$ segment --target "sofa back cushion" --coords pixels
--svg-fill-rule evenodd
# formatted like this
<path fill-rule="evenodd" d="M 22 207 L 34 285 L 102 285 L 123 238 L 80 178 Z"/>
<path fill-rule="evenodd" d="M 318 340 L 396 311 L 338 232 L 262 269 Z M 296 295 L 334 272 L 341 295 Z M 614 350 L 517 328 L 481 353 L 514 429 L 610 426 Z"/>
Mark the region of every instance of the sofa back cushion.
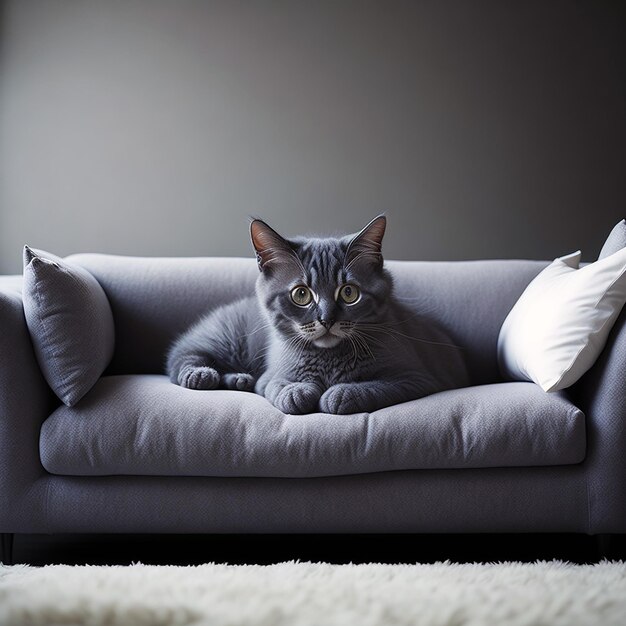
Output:
<path fill-rule="evenodd" d="M 116 339 L 115 352 L 106 374 L 148 374 L 163 373 L 166 353 L 171 342 L 202 315 L 214 308 L 253 293 L 258 270 L 254 259 L 228 258 L 148 258 L 92 254 L 80 254 L 67 258 L 86 269 L 97 278 L 109 299 L 115 322 Z M 387 261 L 386 265 L 393 275 L 396 295 L 408 309 L 437 321 L 446 328 L 455 342 L 465 348 L 473 385 L 500 381 L 496 355 L 497 338 L 502 322 L 526 286 L 548 264 L 543 261 L 496 261 L 438 262 Z"/>

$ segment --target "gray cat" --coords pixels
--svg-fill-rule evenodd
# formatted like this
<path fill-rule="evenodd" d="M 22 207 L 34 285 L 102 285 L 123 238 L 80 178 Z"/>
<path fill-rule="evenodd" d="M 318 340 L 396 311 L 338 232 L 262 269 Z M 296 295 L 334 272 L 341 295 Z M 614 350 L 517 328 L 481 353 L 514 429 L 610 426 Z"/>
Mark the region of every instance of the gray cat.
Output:
<path fill-rule="evenodd" d="M 307 238 L 285 239 L 261 220 L 251 221 L 251 236 L 260 272 L 256 285 L 256 294 L 219 308 L 204 317 L 174 343 L 168 355 L 167 372 L 172 382 L 191 389 L 222 388 L 257 392 L 285 413 L 300 414 L 318 411 L 341 414 L 370 411 L 444 390 L 470 384 L 462 352 L 444 331 L 411 312 L 394 299 L 392 279 L 384 267 L 381 247 L 387 219 L 380 215 L 356 235 L 339 238 Z"/>

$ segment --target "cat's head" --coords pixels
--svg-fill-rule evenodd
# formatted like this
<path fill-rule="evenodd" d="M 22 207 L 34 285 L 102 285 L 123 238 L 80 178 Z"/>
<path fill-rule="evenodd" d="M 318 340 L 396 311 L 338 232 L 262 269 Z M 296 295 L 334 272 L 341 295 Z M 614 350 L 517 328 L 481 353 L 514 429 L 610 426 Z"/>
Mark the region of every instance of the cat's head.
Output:
<path fill-rule="evenodd" d="M 378 323 L 385 318 L 392 287 L 391 277 L 384 268 L 381 248 L 387 220 L 382 214 L 373 220 L 357 234 L 338 238 L 284 238 L 264 222 L 255 218 L 251 223 L 251 237 L 261 275 L 257 283 L 257 294 L 274 327 L 285 338 L 298 343 L 300 339 L 321 349 L 335 347 L 343 341 L 357 341 L 359 326 Z"/>

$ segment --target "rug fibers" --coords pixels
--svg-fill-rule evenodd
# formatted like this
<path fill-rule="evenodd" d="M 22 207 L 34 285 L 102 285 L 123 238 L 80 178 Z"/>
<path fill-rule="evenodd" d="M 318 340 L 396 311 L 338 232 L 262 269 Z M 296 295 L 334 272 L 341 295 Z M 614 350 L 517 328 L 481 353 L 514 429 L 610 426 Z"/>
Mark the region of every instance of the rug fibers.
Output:
<path fill-rule="evenodd" d="M 532 563 L 389 565 L 335 565 L 320 563 L 289 562 L 267 566 L 237 566 L 210 564 L 190 567 L 141 565 L 123 566 L 0 566 L 0 624 L 8 626 L 37 625 L 142 626 L 146 625 L 277 626 L 480 626 L 484 625 L 545 626 L 626 625 L 626 562 L 604 562 L 593 565 L 575 565 L 558 561 Z"/>

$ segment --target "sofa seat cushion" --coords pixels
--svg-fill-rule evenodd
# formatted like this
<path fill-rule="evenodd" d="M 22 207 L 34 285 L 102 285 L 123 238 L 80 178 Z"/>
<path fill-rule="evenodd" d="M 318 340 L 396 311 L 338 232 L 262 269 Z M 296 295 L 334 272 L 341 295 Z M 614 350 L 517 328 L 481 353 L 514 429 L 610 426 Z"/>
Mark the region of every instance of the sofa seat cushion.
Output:
<path fill-rule="evenodd" d="M 320 413 L 297 416 L 283 414 L 260 395 L 235 391 L 194 391 L 174 385 L 163 375 L 103 376 L 75 407 L 60 406 L 43 424 L 40 437 L 41 461 L 48 473 L 79 476 L 122 475 L 268 477 L 312 477 L 413 469 L 536 466 L 574 464 L 583 460 L 586 448 L 584 414 L 562 395 L 544 393 L 535 383 L 519 382 L 486 385 L 448 391 L 374 412 L 339 416 Z"/>

